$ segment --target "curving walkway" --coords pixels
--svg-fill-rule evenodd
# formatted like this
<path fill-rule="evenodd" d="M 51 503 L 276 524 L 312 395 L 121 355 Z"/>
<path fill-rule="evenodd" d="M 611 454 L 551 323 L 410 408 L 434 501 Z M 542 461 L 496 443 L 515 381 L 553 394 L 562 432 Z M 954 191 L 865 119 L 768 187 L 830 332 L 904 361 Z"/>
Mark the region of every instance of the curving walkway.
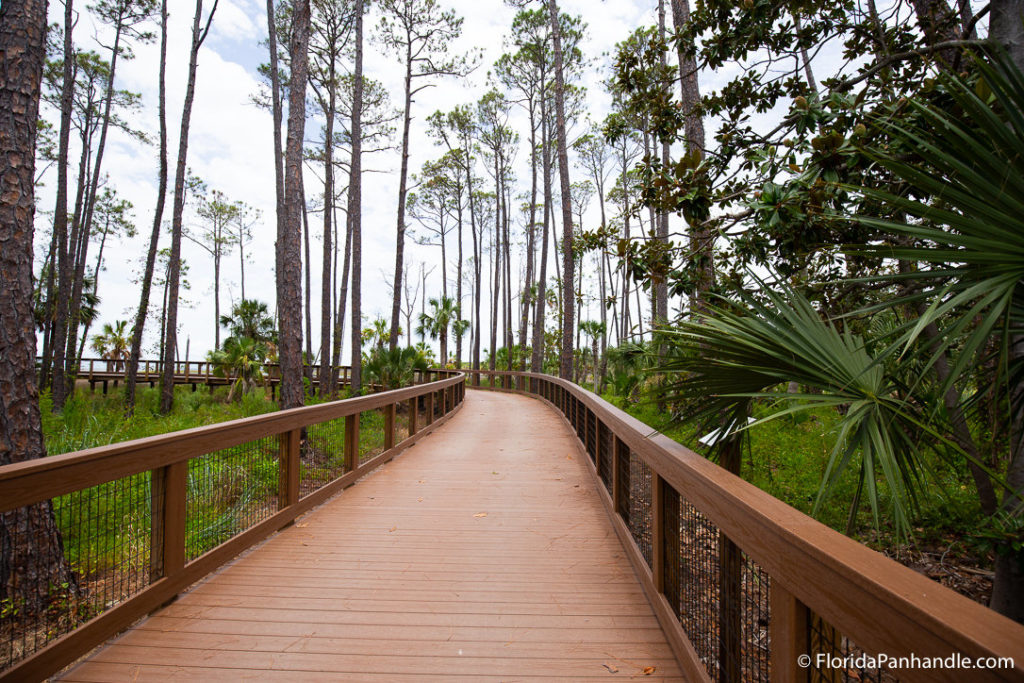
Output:
<path fill-rule="evenodd" d="M 620 678 L 680 678 L 679 668 L 608 519 L 574 435 L 556 413 L 537 399 L 471 390 L 461 411 L 441 428 L 362 481 L 233 562 L 72 669 L 63 681 L 232 680 L 259 678 L 302 681 L 438 679 L 497 680 Z"/>

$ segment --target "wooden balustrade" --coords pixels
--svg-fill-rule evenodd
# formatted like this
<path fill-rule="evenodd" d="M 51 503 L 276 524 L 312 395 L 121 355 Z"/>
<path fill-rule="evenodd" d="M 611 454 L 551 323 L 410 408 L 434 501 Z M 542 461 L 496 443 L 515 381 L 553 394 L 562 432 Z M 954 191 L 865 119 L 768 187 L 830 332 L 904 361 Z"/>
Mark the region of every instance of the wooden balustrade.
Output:
<path fill-rule="evenodd" d="M 895 657 L 1015 658 L 1013 668 L 971 669 L 970 681 L 1024 680 L 1024 627 L 838 533 L 730 473 L 571 382 L 543 374 L 466 370 L 471 386 L 532 395 L 553 405 L 577 433 L 613 524 L 685 672 L 694 680 L 740 681 L 766 679 L 774 681 L 853 680 L 843 672 L 799 665 L 798 657 L 829 651 L 819 633 L 827 632 L 854 652 Z M 709 584 L 696 587 L 711 594 L 710 627 L 703 633 L 691 623 L 701 616 L 687 613 L 683 592 L 691 602 L 707 596 L 690 596 L 703 561 Z M 965 670 L 954 668 L 899 668 L 882 680 L 963 681 Z M 684 556 L 698 540 L 705 553 L 715 549 L 715 558 Z M 759 601 L 760 621 L 752 623 L 743 605 Z M 691 524 L 705 532 L 699 540 L 692 537 Z M 759 633 L 767 636 L 767 645 L 753 641 Z"/>
<path fill-rule="evenodd" d="M 431 383 L 323 404 L 293 409 L 0 467 L 0 515 L 42 504 L 49 506 L 59 497 L 138 475 L 148 477 L 146 506 L 151 510 L 148 551 L 148 584 L 100 614 L 0 671 L 0 682 L 44 679 L 167 601 L 199 579 L 349 485 L 445 422 L 461 404 L 465 375 L 451 371 L 433 371 L 440 378 Z M 186 542 L 191 461 L 235 447 L 275 439 L 277 467 L 276 510 L 223 542 L 189 560 Z M 301 460 L 308 429 L 344 419 L 343 466 L 339 476 L 300 497 Z M 383 452 L 360 463 L 360 414 L 372 411 L 384 412 Z M 408 436 L 396 443 L 396 416 L 398 404 L 410 408 Z M 415 407 L 425 397 L 427 416 L 421 425 L 417 419 Z M 436 403 L 442 414 L 434 417 L 434 394 L 447 398 Z M 95 508 L 116 517 L 118 510 L 107 511 L 105 502 Z"/>

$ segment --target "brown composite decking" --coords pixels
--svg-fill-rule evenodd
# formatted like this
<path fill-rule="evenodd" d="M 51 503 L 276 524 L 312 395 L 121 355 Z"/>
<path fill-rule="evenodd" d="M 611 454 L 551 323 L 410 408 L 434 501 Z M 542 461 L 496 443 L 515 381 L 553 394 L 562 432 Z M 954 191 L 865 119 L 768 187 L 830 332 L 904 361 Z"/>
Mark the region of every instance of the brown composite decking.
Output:
<path fill-rule="evenodd" d="M 540 401 L 515 395 L 469 391 L 463 408 L 445 425 L 376 472 L 212 576 L 66 673 L 65 681 L 222 680 L 269 678 L 284 680 L 498 680 L 620 678 L 680 678 L 680 670 L 609 521 L 574 436 L 558 415 Z"/>

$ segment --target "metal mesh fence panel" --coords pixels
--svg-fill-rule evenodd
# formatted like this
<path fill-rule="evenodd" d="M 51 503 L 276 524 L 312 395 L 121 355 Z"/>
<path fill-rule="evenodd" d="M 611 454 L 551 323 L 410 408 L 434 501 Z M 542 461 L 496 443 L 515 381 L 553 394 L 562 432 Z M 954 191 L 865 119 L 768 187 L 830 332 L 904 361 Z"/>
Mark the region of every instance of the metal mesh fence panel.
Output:
<path fill-rule="evenodd" d="M 630 453 L 629 497 L 630 509 L 628 519 L 630 531 L 642 554 L 648 566 L 652 567 L 652 473 L 650 468 L 636 453 Z"/>
<path fill-rule="evenodd" d="M 185 553 L 186 561 L 194 559 L 223 542 L 269 517 L 277 511 L 277 498 L 279 479 L 279 443 L 277 437 L 266 437 L 192 459 L 189 463 L 186 502 L 186 534 Z"/>
<path fill-rule="evenodd" d="M 384 449 L 384 414 L 379 410 L 371 410 L 360 413 L 359 424 L 359 464 L 363 463 L 382 453 Z M 439 404 L 439 399 L 435 396 L 435 405 Z"/>
<path fill-rule="evenodd" d="M 141 473 L 62 496 L 52 500 L 15 509 L 0 515 L 0 637 L 0 670 L 7 668 L 44 647 L 50 642 L 142 590 L 151 583 L 151 546 L 153 507 L 149 473 Z"/>
<path fill-rule="evenodd" d="M 718 564 L 719 536 L 717 528 L 701 513 L 686 500 L 680 496 L 680 563 L 679 574 L 681 603 L 679 609 L 682 626 L 700 659 L 713 679 L 717 681 L 719 672 L 718 648 L 719 584 L 719 568 Z"/>
<path fill-rule="evenodd" d="M 304 437 L 300 447 L 300 497 L 304 497 L 344 474 L 345 417 L 308 426 L 304 431 Z"/>
<path fill-rule="evenodd" d="M 807 621 L 807 636 L 810 661 L 808 672 L 808 680 L 812 683 L 845 683 L 850 682 L 893 683 L 899 680 L 892 672 L 884 668 L 865 668 L 859 665 L 866 663 L 858 656 L 865 653 L 857 645 L 843 635 L 833 626 L 820 616 L 811 611 Z"/>
<path fill-rule="evenodd" d="M 603 423 L 598 423 L 599 445 L 599 471 L 600 477 L 608 493 L 612 495 L 612 439 L 614 438 L 611 432 Z"/>

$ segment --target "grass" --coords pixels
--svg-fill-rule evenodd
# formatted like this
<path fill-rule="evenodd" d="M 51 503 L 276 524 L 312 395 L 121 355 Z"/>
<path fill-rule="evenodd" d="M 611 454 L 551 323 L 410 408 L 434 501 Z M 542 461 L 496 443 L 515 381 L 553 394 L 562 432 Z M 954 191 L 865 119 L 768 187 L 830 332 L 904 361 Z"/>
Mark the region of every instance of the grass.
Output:
<path fill-rule="evenodd" d="M 743 457 L 742 477 L 764 491 L 842 533 L 846 532 L 850 506 L 857 484 L 857 473 L 852 467 L 841 477 L 815 514 L 814 509 L 830 452 L 833 446 L 839 416 L 834 410 L 825 408 L 776 419 L 749 429 Z M 984 518 L 966 464 L 955 466 L 936 458 L 929 464 L 918 511 L 912 520 L 914 545 L 923 546 L 959 544 L 961 551 L 970 551 L 969 537 Z M 879 482 L 881 518 L 877 529 L 866 499 L 862 501 L 853 528 L 853 536 L 871 547 L 896 556 L 905 549 L 897 542 L 892 523 L 888 516 L 889 492 L 884 482 Z M 678 442 L 705 456 L 709 450 L 698 443 L 698 435 L 691 427 L 673 423 L 651 402 L 628 403 L 611 393 L 603 397 Z M 762 418 L 772 414 L 767 404 L 755 407 L 755 417 Z M 986 565 L 987 561 L 981 557 L 979 564 Z"/>

